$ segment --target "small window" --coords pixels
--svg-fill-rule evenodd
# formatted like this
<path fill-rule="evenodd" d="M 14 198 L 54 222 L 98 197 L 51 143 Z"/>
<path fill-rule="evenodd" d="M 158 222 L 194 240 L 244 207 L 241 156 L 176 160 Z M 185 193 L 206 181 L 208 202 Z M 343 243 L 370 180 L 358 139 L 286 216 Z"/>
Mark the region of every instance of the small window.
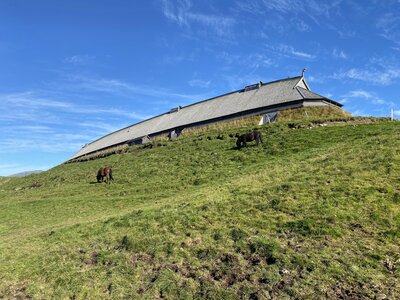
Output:
<path fill-rule="evenodd" d="M 244 91 L 246 92 L 249 91 L 254 90 L 259 88 L 259 84 L 258 83 L 256 84 L 250 85 L 245 87 Z"/>
<path fill-rule="evenodd" d="M 180 106 L 170 109 L 169 113 L 173 113 L 178 111 L 183 107 Z"/>

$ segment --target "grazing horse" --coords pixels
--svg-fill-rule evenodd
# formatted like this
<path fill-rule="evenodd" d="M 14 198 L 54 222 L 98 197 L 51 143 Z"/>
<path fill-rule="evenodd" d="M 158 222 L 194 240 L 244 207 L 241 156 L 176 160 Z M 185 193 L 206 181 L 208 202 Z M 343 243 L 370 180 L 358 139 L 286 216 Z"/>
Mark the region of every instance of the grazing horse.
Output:
<path fill-rule="evenodd" d="M 237 134 L 234 136 L 237 137 L 237 141 L 236 144 L 238 149 L 240 149 L 242 146 L 247 147 L 247 142 L 256 141 L 256 145 L 258 146 L 260 141 L 262 144 L 262 136 L 260 132 L 256 130 L 251 131 L 253 132 L 246 133 L 241 135 Z"/>
<path fill-rule="evenodd" d="M 97 182 L 99 183 L 104 181 L 104 177 L 106 182 L 106 183 L 110 184 L 113 179 L 112 172 L 112 168 L 107 166 L 100 168 L 97 173 Z"/>

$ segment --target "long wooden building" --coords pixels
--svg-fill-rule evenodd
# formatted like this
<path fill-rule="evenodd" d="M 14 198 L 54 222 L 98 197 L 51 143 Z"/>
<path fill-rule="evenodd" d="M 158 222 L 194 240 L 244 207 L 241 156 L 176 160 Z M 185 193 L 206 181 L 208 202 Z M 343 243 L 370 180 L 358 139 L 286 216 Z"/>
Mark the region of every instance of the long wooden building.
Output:
<path fill-rule="evenodd" d="M 251 85 L 239 90 L 198 102 L 192 104 L 187 106 L 174 108 L 167 112 L 149 119 L 145 120 L 102 137 L 86 145 L 70 158 L 70 160 L 118 145 L 139 143 L 152 137 L 177 131 L 179 132 L 186 128 L 197 127 L 240 118 L 245 116 L 262 115 L 286 109 L 313 106 L 329 106 L 342 107 L 342 104 L 315 93 L 311 91 L 303 75 L 297 77 L 284 79 L 266 83 L 261 82 Z"/>

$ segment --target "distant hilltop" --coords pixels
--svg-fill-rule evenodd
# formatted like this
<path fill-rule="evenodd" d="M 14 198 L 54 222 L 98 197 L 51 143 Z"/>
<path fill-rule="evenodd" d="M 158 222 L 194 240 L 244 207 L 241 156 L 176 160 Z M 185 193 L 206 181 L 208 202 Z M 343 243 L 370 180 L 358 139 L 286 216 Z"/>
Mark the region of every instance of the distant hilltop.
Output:
<path fill-rule="evenodd" d="M 9 176 L 11 177 L 25 177 L 33 174 L 37 174 L 43 172 L 42 170 L 32 170 L 34 171 L 28 171 L 22 172 L 15 174 Z"/>

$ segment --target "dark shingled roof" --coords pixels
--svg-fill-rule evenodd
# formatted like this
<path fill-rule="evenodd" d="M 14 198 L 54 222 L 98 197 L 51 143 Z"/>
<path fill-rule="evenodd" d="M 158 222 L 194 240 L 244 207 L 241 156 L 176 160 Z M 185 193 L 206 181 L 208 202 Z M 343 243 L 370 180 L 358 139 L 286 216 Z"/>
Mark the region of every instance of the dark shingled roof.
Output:
<path fill-rule="evenodd" d="M 148 119 L 105 136 L 86 145 L 71 158 L 72 159 L 103 149 L 137 139 L 147 135 L 150 135 L 176 128 L 207 121 L 231 116 L 242 112 L 251 111 L 287 104 L 304 100 L 316 101 L 314 100 L 324 101 L 337 106 L 342 107 L 340 103 L 319 95 L 310 91 L 304 78 L 300 76 L 257 85 L 252 85 L 247 88 L 239 90 L 192 104 Z"/>

